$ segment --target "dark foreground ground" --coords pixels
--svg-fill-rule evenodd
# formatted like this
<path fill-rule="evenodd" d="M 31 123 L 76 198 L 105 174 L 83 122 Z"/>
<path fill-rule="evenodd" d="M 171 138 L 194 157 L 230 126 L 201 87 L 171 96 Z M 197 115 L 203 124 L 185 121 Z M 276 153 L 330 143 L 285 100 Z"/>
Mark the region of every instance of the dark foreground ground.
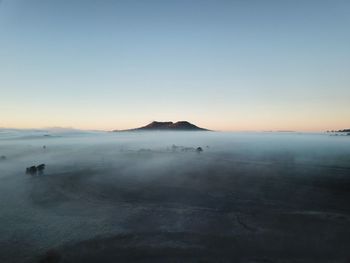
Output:
<path fill-rule="evenodd" d="M 106 147 L 100 159 L 100 148 L 89 147 L 77 151 L 82 153 L 71 162 L 65 164 L 49 161 L 45 175 L 32 177 L 19 174 L 1 177 L 0 252 L 0 262 L 217 262 L 350 262 L 350 166 L 348 152 L 323 154 L 311 159 L 304 154 L 302 159 L 294 149 L 276 149 L 253 155 L 248 151 L 211 151 L 209 147 L 204 153 L 161 151 L 120 151 L 116 156 L 111 147 Z"/>

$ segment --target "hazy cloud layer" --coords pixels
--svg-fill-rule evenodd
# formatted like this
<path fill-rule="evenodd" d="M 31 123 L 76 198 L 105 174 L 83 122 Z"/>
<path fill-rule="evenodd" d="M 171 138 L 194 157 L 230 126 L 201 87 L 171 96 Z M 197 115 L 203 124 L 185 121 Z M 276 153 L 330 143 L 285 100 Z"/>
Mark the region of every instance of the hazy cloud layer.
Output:
<path fill-rule="evenodd" d="M 301 258 L 309 262 L 346 259 L 349 255 L 343 244 L 349 243 L 350 213 L 347 206 L 350 199 L 350 138 L 346 136 L 331 137 L 325 134 L 178 132 L 113 133 L 70 131 L 36 131 L 2 130 L 0 134 L 0 156 L 4 156 L 0 161 L 0 233 L 0 261 L 34 262 L 51 250 L 47 255 L 59 258 L 64 262 L 86 262 L 88 258 L 112 263 L 115 258 L 122 260 L 135 260 L 135 252 L 143 259 L 152 260 L 156 254 L 161 258 L 174 258 L 190 261 L 201 257 L 214 260 L 219 253 L 224 260 L 238 258 L 250 263 L 254 254 L 258 258 L 295 260 Z M 44 175 L 25 175 L 25 167 L 46 163 Z M 197 154 L 196 147 L 202 147 L 203 152 Z"/>

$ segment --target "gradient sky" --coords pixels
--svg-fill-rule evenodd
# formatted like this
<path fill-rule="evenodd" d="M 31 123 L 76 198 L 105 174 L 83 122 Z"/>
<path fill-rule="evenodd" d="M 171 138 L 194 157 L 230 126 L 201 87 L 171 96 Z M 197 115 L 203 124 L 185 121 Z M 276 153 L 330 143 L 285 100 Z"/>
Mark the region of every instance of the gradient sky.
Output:
<path fill-rule="evenodd" d="M 188 120 L 200 126 L 218 130 L 320 130 L 350 128 L 350 1 L 264 0 L 211 1 L 201 0 L 127 0 L 123 1 L 57 0 L 0 0 L 0 127 L 34 128 L 57 126 L 90 129 L 121 129 L 139 126 L 154 120 Z"/>

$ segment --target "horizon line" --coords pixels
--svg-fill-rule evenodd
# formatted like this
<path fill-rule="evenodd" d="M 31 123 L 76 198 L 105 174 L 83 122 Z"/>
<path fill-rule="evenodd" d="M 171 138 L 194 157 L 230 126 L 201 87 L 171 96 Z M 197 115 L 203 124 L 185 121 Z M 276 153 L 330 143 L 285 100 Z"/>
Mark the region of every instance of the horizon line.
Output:
<path fill-rule="evenodd" d="M 48 127 L 25 127 L 27 128 L 21 127 L 0 127 L 0 130 L 21 130 L 25 131 L 34 130 L 38 130 L 42 131 L 49 130 L 74 130 L 79 131 L 102 132 L 110 132 L 127 131 L 135 128 L 117 129 L 96 129 L 84 128 L 80 128 L 69 126 L 50 126 Z M 309 129 L 304 130 L 282 129 L 262 129 L 258 130 L 250 129 L 231 129 L 227 130 L 219 129 L 214 129 L 204 128 L 210 131 L 219 132 L 266 132 L 264 133 L 273 132 L 279 132 L 283 133 L 284 132 L 288 133 L 301 132 L 309 133 L 316 132 L 336 132 L 339 130 L 346 129 L 348 128 L 334 129 L 317 130 Z"/>

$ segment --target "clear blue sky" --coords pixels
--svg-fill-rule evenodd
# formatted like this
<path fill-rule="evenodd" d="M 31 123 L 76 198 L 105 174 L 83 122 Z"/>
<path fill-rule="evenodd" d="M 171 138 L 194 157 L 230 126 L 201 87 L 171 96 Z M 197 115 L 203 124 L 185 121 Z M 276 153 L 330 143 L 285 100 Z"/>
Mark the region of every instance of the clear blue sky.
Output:
<path fill-rule="evenodd" d="M 58 126 L 91 129 L 120 129 L 138 126 L 153 120 L 187 120 L 211 129 L 224 130 L 314 130 L 350 128 L 350 1 L 302 1 L 295 0 L 277 1 L 242 0 L 236 1 L 176 0 L 127 0 L 123 1 L 57 0 L 0 0 L 0 127 L 43 127 Z"/>

